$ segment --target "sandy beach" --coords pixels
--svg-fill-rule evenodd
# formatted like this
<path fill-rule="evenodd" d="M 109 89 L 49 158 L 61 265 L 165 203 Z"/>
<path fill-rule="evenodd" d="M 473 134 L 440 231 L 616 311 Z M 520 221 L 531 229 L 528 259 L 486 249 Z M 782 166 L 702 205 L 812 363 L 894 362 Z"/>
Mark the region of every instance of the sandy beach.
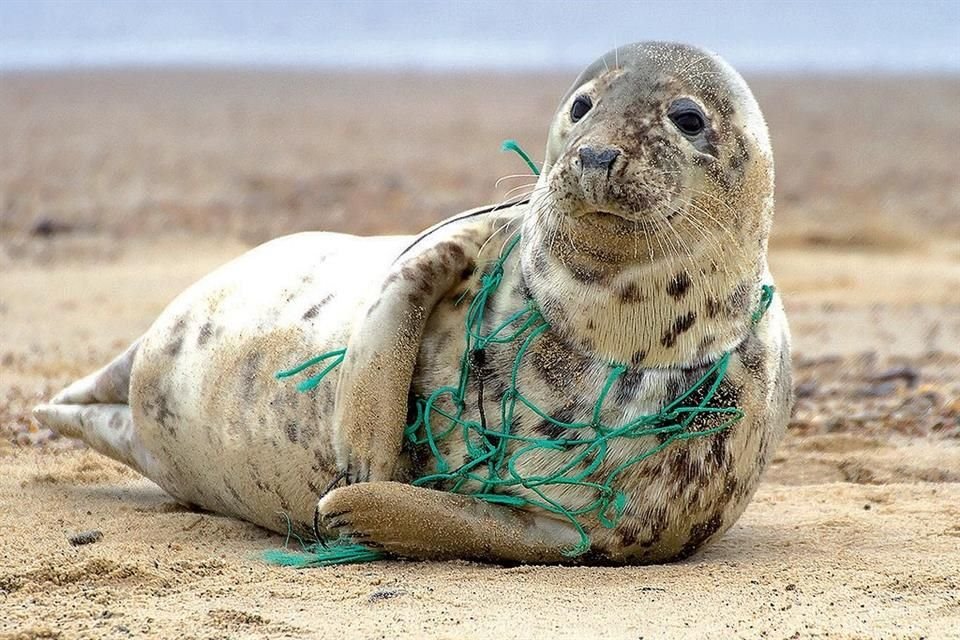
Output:
<path fill-rule="evenodd" d="M 467 563 L 382 563 L 300 571 L 264 564 L 259 553 L 285 545 L 284 539 L 246 523 L 182 508 L 151 482 L 77 444 L 41 429 L 30 419 L 30 407 L 106 361 L 144 331 L 175 294 L 210 270 L 267 238 L 310 228 L 365 234 L 412 232 L 461 210 L 500 199 L 530 178 L 496 179 L 527 172 L 517 157 L 498 151 L 501 140 L 514 137 L 536 158 L 542 154 L 546 126 L 572 75 L 397 75 L 133 70 L 0 75 L 0 639 L 172 637 L 501 638 L 960 638 L 960 187 L 956 167 L 960 81 L 955 77 L 748 77 L 769 122 L 777 160 L 777 214 L 769 258 L 793 328 L 797 407 L 786 439 L 746 515 L 719 542 L 680 564 L 631 568 L 501 567 Z M 103 535 L 89 544 L 73 545 L 70 537 L 94 530 Z"/>

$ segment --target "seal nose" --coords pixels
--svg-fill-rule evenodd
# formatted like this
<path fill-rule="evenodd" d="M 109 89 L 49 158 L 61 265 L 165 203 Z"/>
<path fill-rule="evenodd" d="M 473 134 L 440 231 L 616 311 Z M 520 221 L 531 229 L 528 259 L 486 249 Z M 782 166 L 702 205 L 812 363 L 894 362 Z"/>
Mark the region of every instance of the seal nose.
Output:
<path fill-rule="evenodd" d="M 583 146 L 578 149 L 582 172 L 594 170 L 598 170 L 605 173 L 609 172 L 620 153 L 619 149 L 613 147 L 597 148 L 587 146 Z"/>

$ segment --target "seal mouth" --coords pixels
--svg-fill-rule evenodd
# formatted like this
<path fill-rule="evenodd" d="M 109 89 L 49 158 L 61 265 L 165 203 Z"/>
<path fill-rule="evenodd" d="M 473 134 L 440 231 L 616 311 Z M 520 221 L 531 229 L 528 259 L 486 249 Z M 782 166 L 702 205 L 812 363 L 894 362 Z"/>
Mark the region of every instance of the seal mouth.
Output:
<path fill-rule="evenodd" d="M 623 220 L 631 220 L 627 216 L 613 211 L 605 210 L 590 210 L 592 211 L 587 211 L 582 215 L 588 215 L 597 217 L 601 219 L 617 218 Z"/>

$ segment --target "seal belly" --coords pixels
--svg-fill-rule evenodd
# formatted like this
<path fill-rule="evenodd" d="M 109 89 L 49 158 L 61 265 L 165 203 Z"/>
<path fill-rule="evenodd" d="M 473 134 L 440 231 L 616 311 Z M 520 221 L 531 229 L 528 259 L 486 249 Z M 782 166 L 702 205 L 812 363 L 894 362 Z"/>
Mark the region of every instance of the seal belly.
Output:
<path fill-rule="evenodd" d="M 278 239 L 253 250 L 207 276 L 175 299 L 145 335 L 132 370 L 130 400 L 135 427 L 143 448 L 154 458 L 156 471 L 151 478 L 177 499 L 214 511 L 231 514 L 275 530 L 286 530 L 286 516 L 301 529 L 311 520 L 317 496 L 336 472 L 330 433 L 337 376 L 331 374 L 311 393 L 298 393 L 294 381 L 276 379 L 274 374 L 314 355 L 342 347 L 349 337 L 353 318 L 376 292 L 375 284 L 405 243 L 403 238 L 362 239 L 332 234 L 306 233 Z"/>

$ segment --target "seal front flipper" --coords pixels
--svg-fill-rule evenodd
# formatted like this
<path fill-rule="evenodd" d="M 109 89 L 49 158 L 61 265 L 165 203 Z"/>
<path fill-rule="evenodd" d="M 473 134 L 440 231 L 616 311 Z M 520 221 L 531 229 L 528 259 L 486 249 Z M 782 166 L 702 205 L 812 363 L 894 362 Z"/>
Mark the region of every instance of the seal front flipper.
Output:
<path fill-rule="evenodd" d="M 407 414 L 409 392 L 425 326 L 438 301 L 473 270 L 485 241 L 509 218 L 520 214 L 515 209 L 481 216 L 459 217 L 422 236 L 397 259 L 385 276 L 380 292 L 362 312 L 348 343 L 337 389 L 334 425 L 334 443 L 339 467 L 347 473 L 347 482 L 383 481 L 392 479 L 401 449 Z"/>
<path fill-rule="evenodd" d="M 325 526 L 359 542 L 401 556 L 419 559 L 472 559 L 490 562 L 556 563 L 572 561 L 566 553 L 581 543 L 580 535 L 572 525 L 543 514 L 487 502 L 468 496 L 392 482 L 372 482 L 336 489 L 323 498 L 318 505 L 319 516 Z"/>

